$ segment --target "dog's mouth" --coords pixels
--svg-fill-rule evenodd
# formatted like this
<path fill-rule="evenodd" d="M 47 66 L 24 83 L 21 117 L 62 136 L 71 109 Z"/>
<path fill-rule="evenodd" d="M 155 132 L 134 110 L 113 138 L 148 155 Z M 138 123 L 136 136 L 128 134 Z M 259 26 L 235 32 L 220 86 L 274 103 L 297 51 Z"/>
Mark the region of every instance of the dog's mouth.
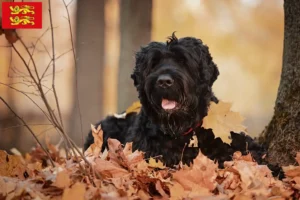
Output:
<path fill-rule="evenodd" d="M 161 106 L 164 110 L 169 111 L 174 110 L 179 107 L 179 103 L 173 100 L 163 99 L 162 98 Z"/>

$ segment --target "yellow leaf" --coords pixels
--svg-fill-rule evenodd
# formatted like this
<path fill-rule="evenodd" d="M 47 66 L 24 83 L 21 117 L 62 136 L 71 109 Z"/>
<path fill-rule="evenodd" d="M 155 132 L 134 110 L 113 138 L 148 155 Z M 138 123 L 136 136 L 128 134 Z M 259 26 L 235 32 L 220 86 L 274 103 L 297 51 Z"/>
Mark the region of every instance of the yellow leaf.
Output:
<path fill-rule="evenodd" d="M 164 164 L 159 160 L 158 159 L 157 163 L 155 159 L 151 157 L 149 160 L 149 167 L 163 169 L 165 168 Z"/>
<path fill-rule="evenodd" d="M 216 137 L 220 137 L 224 142 L 230 143 L 230 138 L 229 140 L 230 132 L 231 131 L 238 133 L 243 132 L 247 133 L 246 132 L 246 127 L 241 123 L 245 120 L 244 119 L 239 113 L 231 111 L 231 103 L 227 103 L 223 102 L 220 101 L 217 105 L 213 102 L 212 102 L 207 116 L 204 118 L 203 123 L 203 127 L 207 129 L 210 128 L 212 129 Z"/>
<path fill-rule="evenodd" d="M 134 112 L 138 113 L 139 112 L 140 112 L 141 107 L 141 103 L 139 101 L 135 101 L 137 102 L 134 102 L 131 106 L 126 109 L 126 114 Z"/>

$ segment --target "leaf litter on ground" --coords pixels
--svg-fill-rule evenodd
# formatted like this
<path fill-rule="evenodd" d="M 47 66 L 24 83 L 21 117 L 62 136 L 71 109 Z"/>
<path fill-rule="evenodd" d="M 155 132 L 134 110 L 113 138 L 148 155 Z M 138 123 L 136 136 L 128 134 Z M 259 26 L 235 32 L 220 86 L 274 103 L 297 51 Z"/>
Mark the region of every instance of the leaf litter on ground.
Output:
<path fill-rule="evenodd" d="M 6 152 L 0 150 L 0 199 L 47 199 L 51 200 L 96 199 L 186 199 L 216 200 L 231 199 L 237 200 L 260 199 L 299 199 L 300 181 L 300 152 L 296 157 L 297 166 L 289 166 L 283 167 L 286 177 L 283 181 L 273 177 L 267 165 L 258 165 L 252 158 L 251 154 L 244 155 L 240 152 L 235 152 L 232 161 L 224 162 L 224 169 L 219 169 L 216 162 L 208 158 L 200 152 L 190 166 L 179 164 L 177 168 L 168 168 L 154 158 L 145 159 L 143 151 L 132 151 L 132 143 L 127 143 L 124 147 L 117 139 L 108 139 L 108 148 L 102 152 L 103 138 L 103 133 L 101 126 L 97 127 L 91 126 L 94 143 L 86 150 L 84 156 L 91 165 L 87 165 L 83 159 L 79 157 L 68 159 L 53 145 L 48 142 L 47 147 L 55 164 L 55 168 L 50 165 L 46 153 L 38 146 L 24 156 L 19 155 L 10 155 Z M 230 111 L 230 105 L 224 104 L 219 107 L 220 113 L 216 112 L 216 108 L 212 108 L 211 114 L 205 122 L 205 126 L 216 130 L 222 134 L 233 128 L 244 131 L 241 118 L 238 114 Z"/>

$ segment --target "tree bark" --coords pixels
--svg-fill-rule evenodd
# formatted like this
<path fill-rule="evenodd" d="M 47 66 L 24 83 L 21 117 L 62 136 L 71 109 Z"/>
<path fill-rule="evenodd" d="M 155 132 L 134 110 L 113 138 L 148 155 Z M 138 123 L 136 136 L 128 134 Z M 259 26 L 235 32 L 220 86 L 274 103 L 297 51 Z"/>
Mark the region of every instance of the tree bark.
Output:
<path fill-rule="evenodd" d="M 74 96 L 73 95 L 74 103 L 74 107 L 71 116 L 71 121 L 69 131 L 72 138 L 80 145 L 82 144 L 82 131 L 85 136 L 90 129 L 90 124 L 99 121 L 103 116 L 102 93 L 103 95 L 103 77 L 104 55 L 104 7 L 105 3 L 104 0 L 78 0 L 77 5 L 76 37 L 76 52 L 77 66 L 76 64 L 77 71 L 74 76 L 77 81 L 77 86 L 74 79 Z M 77 101 L 77 94 L 79 98 L 79 105 L 82 118 L 82 123 L 80 119 Z M 83 127 L 81 132 L 81 122 Z"/>
<path fill-rule="evenodd" d="M 295 154 L 300 151 L 300 4 L 298 0 L 284 0 L 284 40 L 283 59 L 281 79 L 278 91 L 278 95 L 275 103 L 274 116 L 262 135 L 260 139 L 268 145 L 268 161 L 273 164 L 286 165 L 295 163 Z"/>
<path fill-rule="evenodd" d="M 118 111 L 124 111 L 134 101 L 138 100 L 138 95 L 135 88 L 133 86 L 133 82 L 130 78 L 130 74 L 132 73 L 134 65 L 134 55 L 136 51 L 138 51 L 141 45 L 145 45 L 150 42 L 151 37 L 152 17 L 152 0 L 121 0 L 120 28 L 121 36 L 121 48 L 119 63 L 118 86 Z"/>

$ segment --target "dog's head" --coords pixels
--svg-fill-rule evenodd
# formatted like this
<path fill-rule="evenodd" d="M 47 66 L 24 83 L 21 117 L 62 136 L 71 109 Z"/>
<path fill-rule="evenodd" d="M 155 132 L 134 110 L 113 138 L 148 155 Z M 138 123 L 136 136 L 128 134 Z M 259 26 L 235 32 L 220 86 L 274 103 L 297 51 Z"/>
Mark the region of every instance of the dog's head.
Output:
<path fill-rule="evenodd" d="M 212 59 L 207 46 L 203 44 L 201 40 L 192 37 L 188 37 L 177 39 L 174 33 L 168 39 L 167 43 L 152 42 L 136 53 L 136 63 L 134 71 L 131 76 L 138 91 L 143 110 L 153 123 L 160 124 L 162 130 L 167 134 L 176 136 L 183 133 L 188 129 L 201 121 L 207 114 L 208 107 L 211 101 L 218 101 L 213 93 L 211 88 L 219 73 L 218 69 Z"/>

